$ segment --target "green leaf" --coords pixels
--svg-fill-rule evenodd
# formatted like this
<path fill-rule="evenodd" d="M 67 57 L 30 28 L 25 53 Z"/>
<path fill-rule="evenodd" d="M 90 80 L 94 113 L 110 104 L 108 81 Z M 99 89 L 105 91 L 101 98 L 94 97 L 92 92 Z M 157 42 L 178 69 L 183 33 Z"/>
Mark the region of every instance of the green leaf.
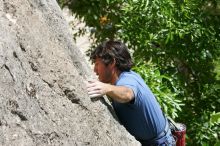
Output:
<path fill-rule="evenodd" d="M 220 123 L 220 112 L 212 114 L 210 119 L 211 123 Z"/>

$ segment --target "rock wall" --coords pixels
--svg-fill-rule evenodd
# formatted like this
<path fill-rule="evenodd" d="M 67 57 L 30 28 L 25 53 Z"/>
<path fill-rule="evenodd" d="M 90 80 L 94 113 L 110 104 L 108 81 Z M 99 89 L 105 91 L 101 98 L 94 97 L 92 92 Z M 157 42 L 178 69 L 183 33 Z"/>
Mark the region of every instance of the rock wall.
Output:
<path fill-rule="evenodd" d="M 50 145 L 68 145 L 72 146 L 79 145 L 92 145 L 96 146 L 113 145 L 117 146 L 130 145 L 140 145 L 118 122 L 107 100 L 104 99 L 92 102 L 85 91 L 84 79 L 93 75 L 91 69 L 84 59 L 85 57 L 73 44 L 72 37 L 69 32 L 68 25 L 63 17 L 60 9 L 55 0 L 0 0 L 0 146 L 30 146 L 35 145 L 39 146 Z"/>

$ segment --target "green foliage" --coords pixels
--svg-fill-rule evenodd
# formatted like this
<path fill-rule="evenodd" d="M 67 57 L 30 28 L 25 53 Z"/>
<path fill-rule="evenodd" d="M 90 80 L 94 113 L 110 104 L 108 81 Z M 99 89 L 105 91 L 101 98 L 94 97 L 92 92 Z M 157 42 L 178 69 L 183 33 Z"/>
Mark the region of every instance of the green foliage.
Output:
<path fill-rule="evenodd" d="M 201 123 L 194 123 L 192 126 L 192 128 L 197 129 L 196 132 L 194 129 L 194 131 L 190 129 L 188 132 L 193 132 L 196 137 L 195 136 L 196 141 L 189 138 L 188 141 L 192 141 L 190 142 L 194 144 L 194 145 L 211 146 L 218 145 L 218 144 L 220 141 L 219 137 L 220 133 L 219 126 L 220 128 L 220 122 L 218 122 L 219 118 L 220 118 L 219 113 L 214 114 L 204 113 L 200 118 L 199 120 L 204 121 Z M 213 115 L 215 118 L 214 122 L 213 120 Z"/>
<path fill-rule="evenodd" d="M 95 43 L 99 43 L 99 42 L 104 40 L 107 38 L 114 38 L 115 34 L 117 30 L 116 26 L 120 19 L 121 10 L 120 8 L 123 3 L 123 0 L 76 0 L 72 1 L 68 0 L 58 0 L 59 4 L 60 3 L 61 7 L 68 6 L 76 16 L 76 18 L 83 19 L 86 23 L 91 29 L 91 33 L 95 38 Z M 79 36 L 84 34 L 85 30 L 84 28 L 80 31 L 84 33 L 79 33 L 75 34 L 75 37 Z"/>
<path fill-rule="evenodd" d="M 154 0 L 150 1 L 148 0 L 104 0 L 100 1 L 96 0 L 77 0 L 73 1 L 65 0 L 58 0 L 62 6 L 69 6 L 78 18 L 82 18 L 91 29 L 91 35 L 95 36 L 95 44 L 108 38 L 115 39 L 121 39 L 126 42 L 129 47 L 134 51 L 133 56 L 137 65 L 134 69 L 139 72 L 156 95 L 164 110 L 170 115 L 174 117 L 179 116 L 175 119 L 187 125 L 187 145 L 215 145 L 219 143 L 219 123 L 212 124 L 213 117 L 211 113 L 220 111 L 220 102 L 219 98 L 220 92 L 219 68 L 220 40 L 220 14 L 219 5 L 217 0 L 204 0 L 200 1 L 192 0 Z M 180 112 L 180 106 L 179 100 L 185 104 Z M 82 35 L 83 30 L 76 35 Z M 149 59 L 152 62 L 149 64 Z"/>
<path fill-rule="evenodd" d="M 217 80 L 220 80 L 220 58 L 218 59 L 214 62 L 214 63 L 216 67 L 215 69 L 216 77 Z"/>
<path fill-rule="evenodd" d="M 210 122 L 213 123 L 220 123 L 220 112 L 216 113 L 214 113 L 211 115 Z"/>

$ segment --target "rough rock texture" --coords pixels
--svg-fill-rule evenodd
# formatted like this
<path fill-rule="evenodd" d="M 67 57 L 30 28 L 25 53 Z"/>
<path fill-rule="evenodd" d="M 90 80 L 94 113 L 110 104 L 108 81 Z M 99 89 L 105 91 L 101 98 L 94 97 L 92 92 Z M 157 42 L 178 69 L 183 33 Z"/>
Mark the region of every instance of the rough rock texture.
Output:
<path fill-rule="evenodd" d="M 63 17 L 60 9 L 55 0 L 0 0 L 0 146 L 28 146 L 37 145 L 41 146 L 48 145 L 92 145 L 96 146 L 113 145 L 117 146 L 126 145 L 139 145 L 139 143 L 120 125 L 112 112 L 108 102 L 104 99 L 92 102 L 85 91 L 84 79 L 89 76 L 92 76 L 92 71 L 88 66 L 81 52 L 73 45 L 72 38 L 68 31 L 68 25 Z"/>

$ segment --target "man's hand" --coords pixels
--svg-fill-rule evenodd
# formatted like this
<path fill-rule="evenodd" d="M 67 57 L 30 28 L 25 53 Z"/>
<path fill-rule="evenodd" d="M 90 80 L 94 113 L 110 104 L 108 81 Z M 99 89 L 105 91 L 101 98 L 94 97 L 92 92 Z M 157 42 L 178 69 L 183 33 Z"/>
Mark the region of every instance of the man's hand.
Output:
<path fill-rule="evenodd" d="M 108 91 L 108 84 L 103 83 L 94 79 L 90 79 L 92 80 L 88 80 L 87 85 L 86 84 L 88 94 L 90 98 L 101 97 L 107 93 Z"/>
<path fill-rule="evenodd" d="M 114 100 L 121 103 L 125 103 L 131 101 L 133 98 L 134 100 L 134 94 L 132 89 L 124 86 L 117 86 L 104 83 L 101 82 L 97 80 L 93 79 L 92 80 L 88 80 L 87 85 L 87 90 L 88 94 L 91 99 L 99 97 L 103 97 L 101 96 L 106 95 Z"/>

